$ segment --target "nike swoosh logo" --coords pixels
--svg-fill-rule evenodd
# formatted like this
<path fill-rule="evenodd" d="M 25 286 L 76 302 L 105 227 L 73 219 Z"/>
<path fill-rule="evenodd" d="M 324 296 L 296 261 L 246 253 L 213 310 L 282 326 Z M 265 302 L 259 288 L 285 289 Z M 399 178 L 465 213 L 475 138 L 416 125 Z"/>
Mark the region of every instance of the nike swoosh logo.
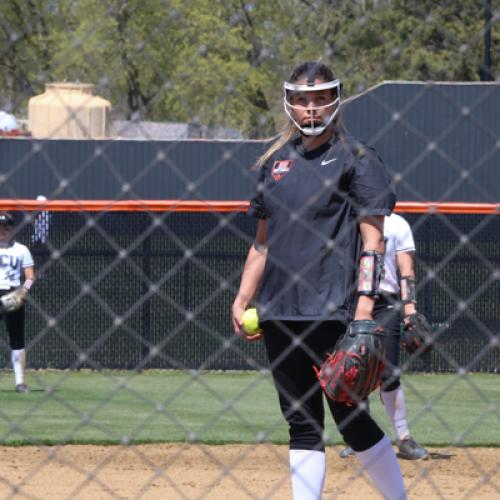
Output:
<path fill-rule="evenodd" d="M 335 161 L 336 161 L 336 158 L 328 160 L 322 160 L 321 163 L 322 166 L 326 165 Z"/>

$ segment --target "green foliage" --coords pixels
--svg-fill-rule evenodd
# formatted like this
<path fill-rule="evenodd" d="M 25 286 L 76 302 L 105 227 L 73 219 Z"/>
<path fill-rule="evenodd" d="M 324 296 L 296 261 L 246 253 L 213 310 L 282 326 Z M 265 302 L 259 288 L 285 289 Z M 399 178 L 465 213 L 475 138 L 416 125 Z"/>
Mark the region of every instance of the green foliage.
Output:
<path fill-rule="evenodd" d="M 232 0 L 6 0 L 0 3 L 0 43 L 0 86 L 4 90 L 0 104 L 24 113 L 30 96 L 42 92 L 45 82 L 67 80 L 96 83 L 99 94 L 112 101 L 115 117 L 176 121 L 237 128 L 251 137 L 263 137 L 274 133 L 281 123 L 281 86 L 283 79 L 296 64 L 306 59 L 320 59 L 333 66 L 344 82 L 344 91 L 348 96 L 384 80 L 477 80 L 483 57 L 484 4 L 481 0 L 449 2 L 394 0 L 280 0 L 275 2 Z M 499 34 L 493 29 L 492 47 L 499 46 Z M 494 59 L 494 71 L 498 71 L 498 61 Z"/>

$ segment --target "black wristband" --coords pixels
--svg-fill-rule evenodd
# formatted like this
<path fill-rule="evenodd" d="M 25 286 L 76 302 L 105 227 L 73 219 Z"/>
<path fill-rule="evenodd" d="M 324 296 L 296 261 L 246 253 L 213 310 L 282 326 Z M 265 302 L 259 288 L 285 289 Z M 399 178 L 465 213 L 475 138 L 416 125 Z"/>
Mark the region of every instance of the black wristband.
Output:
<path fill-rule="evenodd" d="M 403 304 L 416 304 L 416 285 L 415 278 L 411 276 L 405 276 L 400 278 L 400 290 L 401 300 Z"/>

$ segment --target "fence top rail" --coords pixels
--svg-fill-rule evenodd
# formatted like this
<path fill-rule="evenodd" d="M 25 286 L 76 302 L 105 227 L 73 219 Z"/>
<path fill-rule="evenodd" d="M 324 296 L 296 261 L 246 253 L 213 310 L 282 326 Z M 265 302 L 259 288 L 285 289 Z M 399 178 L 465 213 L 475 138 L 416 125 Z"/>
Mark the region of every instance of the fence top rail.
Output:
<path fill-rule="evenodd" d="M 214 200 L 200 201 L 173 200 L 58 200 L 42 201 L 27 199 L 0 199 L 0 210 L 23 211 L 88 212 L 140 212 L 144 211 L 157 212 L 246 212 L 249 205 L 249 201 L 218 201 Z M 500 204 L 486 203 L 441 202 L 397 202 L 395 211 L 399 213 L 427 213 L 432 214 L 437 213 L 460 214 L 493 214 L 500 215 Z"/>

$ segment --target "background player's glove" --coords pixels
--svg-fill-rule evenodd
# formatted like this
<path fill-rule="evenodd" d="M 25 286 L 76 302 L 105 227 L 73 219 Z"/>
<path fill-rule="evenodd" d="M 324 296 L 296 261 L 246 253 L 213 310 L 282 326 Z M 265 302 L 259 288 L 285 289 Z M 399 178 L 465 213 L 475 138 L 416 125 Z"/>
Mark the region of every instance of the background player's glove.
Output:
<path fill-rule="evenodd" d="M 356 404 L 363 400 L 381 384 L 381 377 L 384 367 L 384 348 L 383 339 L 384 329 L 373 320 L 357 320 L 350 323 L 345 334 L 338 342 L 333 353 L 329 355 L 319 370 L 314 367 L 321 386 L 328 397 L 337 402 L 343 402 L 349 405 Z"/>
<path fill-rule="evenodd" d="M 11 292 L 0 297 L 0 313 L 7 312 L 11 312 L 15 311 L 19 309 L 24 305 L 25 301 L 25 295 L 20 288 Z"/>
<path fill-rule="evenodd" d="M 432 346 L 433 338 L 432 330 L 427 320 L 423 314 L 416 312 L 416 313 L 406 316 L 405 317 L 402 324 L 403 332 L 402 343 L 405 350 L 410 354 L 417 353 L 420 355 L 432 351 L 433 345 Z"/>

